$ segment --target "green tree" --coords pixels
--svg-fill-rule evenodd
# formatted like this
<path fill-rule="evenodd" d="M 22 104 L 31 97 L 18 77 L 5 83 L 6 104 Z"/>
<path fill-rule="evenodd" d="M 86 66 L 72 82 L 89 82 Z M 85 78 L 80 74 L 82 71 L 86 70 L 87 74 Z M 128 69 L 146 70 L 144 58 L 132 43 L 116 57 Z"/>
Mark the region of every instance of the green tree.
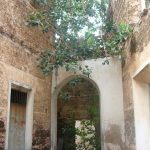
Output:
<path fill-rule="evenodd" d="M 128 36 L 133 30 L 127 25 L 123 23 L 117 26 L 112 20 L 111 18 L 108 18 L 108 10 L 107 12 L 108 4 L 108 0 L 34 0 L 34 2 L 39 4 L 40 8 L 38 11 L 33 12 L 29 15 L 28 24 L 32 26 L 40 26 L 44 33 L 49 31 L 51 28 L 55 33 L 54 48 L 57 50 L 53 51 L 50 49 L 44 51 L 41 55 L 38 61 L 39 66 L 42 70 L 44 74 L 48 74 L 53 71 L 53 70 L 63 66 L 65 67 L 67 71 L 70 70 L 75 71 L 80 70 L 88 76 L 91 72 L 88 67 L 82 68 L 78 65 L 78 61 L 89 59 L 112 56 L 117 55 L 121 55 L 123 47 L 122 45 Z"/>

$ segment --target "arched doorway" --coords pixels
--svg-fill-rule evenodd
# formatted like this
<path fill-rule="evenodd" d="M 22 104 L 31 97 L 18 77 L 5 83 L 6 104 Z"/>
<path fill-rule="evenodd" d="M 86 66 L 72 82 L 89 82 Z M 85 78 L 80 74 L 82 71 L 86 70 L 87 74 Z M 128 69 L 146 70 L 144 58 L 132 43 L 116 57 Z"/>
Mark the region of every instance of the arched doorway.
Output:
<path fill-rule="evenodd" d="M 91 80 L 86 80 L 85 78 L 79 77 L 75 77 L 69 81 L 61 89 L 58 95 L 57 100 L 57 149 L 60 150 L 77 150 L 84 149 L 89 150 L 91 149 L 96 150 L 100 150 L 100 119 L 99 98 L 99 93 L 97 89 L 90 81 Z"/>
<path fill-rule="evenodd" d="M 75 74 L 72 72 L 67 72 L 64 68 L 60 68 L 57 73 L 57 77 L 55 73 L 53 73 L 52 79 L 51 100 L 51 112 L 50 116 L 51 116 L 50 120 L 51 120 L 50 124 L 51 130 L 51 150 L 57 150 L 57 101 L 59 93 L 64 86 L 71 80 L 75 77 L 79 77 L 83 78 L 93 84 L 96 88 L 100 96 L 99 102 L 100 104 L 100 113 L 101 135 L 101 149 L 106 149 L 112 147 L 113 150 L 115 145 L 115 147 L 120 147 L 122 146 L 122 142 L 124 142 L 124 118 L 123 103 L 122 82 L 122 75 L 121 64 L 119 59 L 110 59 L 110 61 L 109 65 L 104 65 L 101 63 L 105 60 L 101 59 L 97 59 L 99 60 L 89 60 L 81 62 L 81 66 L 88 65 L 90 69 L 91 67 L 92 69 L 92 73 L 90 77 L 91 78 L 84 77 L 82 73 L 78 72 Z M 119 133 L 117 137 L 118 141 L 117 139 L 111 137 L 116 137 L 116 132 Z M 115 128 L 117 130 L 114 130 L 114 126 Z"/>
<path fill-rule="evenodd" d="M 56 85 L 53 95 L 53 99 L 52 103 L 53 107 L 50 108 L 52 109 L 51 120 L 54 122 L 51 122 L 51 150 L 61 149 L 64 150 L 69 148 L 70 150 L 77 149 L 79 149 L 77 147 L 83 146 L 83 142 L 81 139 L 81 136 L 73 131 L 72 135 L 69 135 L 70 133 L 66 131 L 65 134 L 65 138 L 61 131 L 66 130 L 65 126 L 72 126 L 72 130 L 76 128 L 80 133 L 81 134 L 88 134 L 80 132 L 82 128 L 90 128 L 89 131 L 83 131 L 86 132 L 92 132 L 92 134 L 87 136 L 91 137 L 88 142 L 88 140 L 87 139 L 87 143 L 93 143 L 94 147 L 98 146 L 100 150 L 100 114 L 100 103 L 99 105 L 100 93 L 98 87 L 95 82 L 91 79 L 81 75 L 72 75 L 67 78 L 61 82 L 57 87 Z M 66 147 L 72 144 L 72 148 Z M 64 143 L 70 143 L 69 145 Z M 70 124 L 70 122 L 72 123 L 74 124 Z M 84 138 L 83 136 L 82 139 Z M 80 143 L 79 141 L 80 138 Z"/>

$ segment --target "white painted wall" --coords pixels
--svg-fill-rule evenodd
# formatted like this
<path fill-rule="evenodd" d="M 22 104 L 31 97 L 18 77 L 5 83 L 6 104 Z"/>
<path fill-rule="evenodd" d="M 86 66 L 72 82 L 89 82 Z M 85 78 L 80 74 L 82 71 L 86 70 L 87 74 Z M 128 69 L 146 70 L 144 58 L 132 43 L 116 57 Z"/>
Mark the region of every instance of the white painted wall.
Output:
<path fill-rule="evenodd" d="M 90 78 L 90 79 L 83 77 L 85 78 L 93 83 L 98 89 L 100 93 L 100 99 L 101 129 L 102 137 L 104 142 L 102 142 L 102 148 L 103 150 L 107 150 L 107 141 L 105 141 L 105 133 L 109 130 L 111 125 L 117 125 L 121 131 L 121 139 L 124 140 L 124 122 L 123 103 L 122 82 L 122 72 L 121 61 L 117 58 L 112 59 L 111 57 L 109 65 L 102 65 L 105 59 L 89 60 L 81 62 L 80 63 L 82 66 L 87 65 L 91 68 L 92 68 L 92 74 Z M 64 68 L 61 68 L 58 72 L 58 76 L 56 80 L 55 77 L 55 73 L 53 76 L 52 89 L 51 110 L 51 150 L 55 150 L 56 149 L 57 137 L 57 95 L 60 90 L 68 81 L 74 77 L 74 74 L 70 72 L 66 72 Z M 117 143 L 117 146 L 116 144 L 111 146 L 109 150 L 115 150 L 115 148 L 121 143 Z M 81 73 L 77 73 L 76 75 L 81 75 Z"/>
<path fill-rule="evenodd" d="M 146 8 L 145 1 L 146 0 L 141 0 L 141 10 L 144 10 Z"/>
<path fill-rule="evenodd" d="M 150 66 L 148 61 L 145 65 L 140 68 L 134 76 L 133 79 L 133 93 L 134 105 L 135 123 L 136 141 L 136 150 L 150 150 L 150 85 L 149 87 L 150 81 Z"/>

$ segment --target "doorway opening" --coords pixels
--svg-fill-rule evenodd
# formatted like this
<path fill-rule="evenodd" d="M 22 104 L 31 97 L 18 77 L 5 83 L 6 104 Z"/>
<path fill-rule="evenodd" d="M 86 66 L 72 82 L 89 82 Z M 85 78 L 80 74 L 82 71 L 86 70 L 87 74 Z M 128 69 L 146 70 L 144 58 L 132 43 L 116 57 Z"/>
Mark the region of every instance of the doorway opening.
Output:
<path fill-rule="evenodd" d="M 11 90 L 10 101 L 10 109 L 9 126 L 9 130 L 8 145 L 8 149 L 11 150 L 24 150 L 25 148 L 25 137 L 26 119 L 26 114 L 27 96 L 27 92 L 23 92 L 12 88 Z"/>
<path fill-rule="evenodd" d="M 81 77 L 74 77 L 74 78 L 67 82 L 61 89 L 58 95 L 57 100 L 57 150 L 79 150 L 83 149 L 90 150 L 100 150 L 101 148 L 100 125 L 100 115 L 99 98 L 100 100 L 99 93 L 97 87 L 94 86 L 93 83 L 86 79 Z"/>

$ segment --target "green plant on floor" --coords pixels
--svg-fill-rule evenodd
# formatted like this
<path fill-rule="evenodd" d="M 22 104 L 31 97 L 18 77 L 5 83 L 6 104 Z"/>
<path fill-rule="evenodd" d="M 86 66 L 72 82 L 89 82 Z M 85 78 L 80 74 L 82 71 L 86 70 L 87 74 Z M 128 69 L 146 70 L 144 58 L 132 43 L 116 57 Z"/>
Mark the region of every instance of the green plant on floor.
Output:
<path fill-rule="evenodd" d="M 94 96 L 89 96 L 89 106 L 87 110 L 88 113 L 90 117 L 90 120 L 82 120 L 81 123 L 81 128 L 77 128 L 77 132 L 76 134 L 80 137 L 80 141 L 77 145 L 77 149 L 95 150 L 100 150 L 101 146 L 100 145 L 100 133 L 95 133 L 99 131 L 100 130 L 96 131 L 97 127 L 99 130 L 100 126 L 100 119 L 99 110 L 100 112 L 99 107 L 99 96 L 97 95 Z"/>
<path fill-rule="evenodd" d="M 103 58 L 107 58 L 110 56 L 115 56 L 122 55 L 124 44 L 125 41 L 132 32 L 132 28 L 127 24 L 123 23 L 116 25 L 109 16 L 107 9 L 108 7 L 108 1 L 104 0 L 98 1 L 100 0 L 32 0 L 42 8 L 33 12 L 29 15 L 28 24 L 32 26 L 38 26 L 42 28 L 43 33 L 52 34 L 48 30 L 53 30 L 55 38 L 54 41 L 54 50 L 48 49 L 42 52 L 38 60 L 38 65 L 46 76 L 47 75 L 60 67 L 65 67 L 67 71 L 73 71 L 75 74 L 78 70 L 89 77 L 91 73 L 91 68 L 85 67 L 81 67 L 78 62 L 83 60 L 92 59 Z M 106 62 L 108 65 L 108 58 Z"/>
<path fill-rule="evenodd" d="M 87 120 L 82 120 L 79 128 L 76 129 L 76 134 L 79 138 L 79 141 L 76 145 L 76 149 L 81 149 L 92 150 L 96 149 L 95 136 L 95 131 L 94 126 L 92 122 L 93 121 Z"/>

